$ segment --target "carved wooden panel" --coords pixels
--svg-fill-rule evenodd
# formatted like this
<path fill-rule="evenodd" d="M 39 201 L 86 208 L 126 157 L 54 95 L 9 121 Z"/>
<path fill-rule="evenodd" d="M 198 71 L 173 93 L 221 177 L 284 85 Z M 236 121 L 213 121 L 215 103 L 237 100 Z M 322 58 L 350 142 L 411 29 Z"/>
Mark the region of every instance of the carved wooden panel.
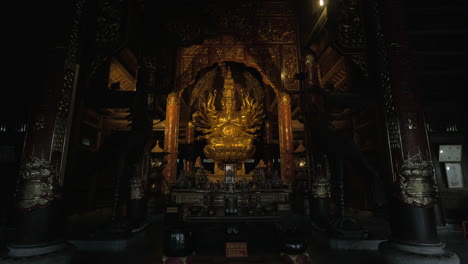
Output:
<path fill-rule="evenodd" d="M 297 52 L 298 54 L 297 47 L 294 45 L 282 46 L 282 75 L 283 83 L 284 87 L 288 90 L 299 90 L 299 80 L 295 79 L 295 75 L 299 72 L 298 67 L 298 59 Z"/>
<path fill-rule="evenodd" d="M 195 45 L 190 47 L 184 48 L 182 50 L 182 55 L 185 56 L 190 56 L 203 55 L 207 55 L 209 52 L 209 48 L 204 46 L 199 45 Z"/>
<path fill-rule="evenodd" d="M 188 56 L 186 57 L 182 57 L 182 66 L 181 71 L 182 81 L 182 85 L 185 86 L 192 80 L 192 61 L 194 57 L 192 56 Z"/>
<path fill-rule="evenodd" d="M 178 80 L 178 89 L 185 87 L 191 83 L 200 69 L 210 66 L 214 63 L 224 61 L 235 61 L 256 68 L 262 74 L 265 82 L 275 88 L 294 90 L 299 89 L 299 82 L 293 78 L 299 71 L 299 63 L 297 41 L 297 30 L 292 7 L 288 2 L 266 2 L 259 2 L 254 5 L 245 5 L 233 11 L 221 9 L 215 11 L 211 10 L 215 20 L 220 22 L 215 29 L 219 30 L 218 35 L 205 38 L 202 45 L 195 45 L 190 47 L 182 48 L 179 57 Z M 238 30 L 242 27 L 233 26 L 248 23 L 250 29 Z M 248 34 L 242 31 L 253 32 Z M 241 8 L 246 12 L 240 12 Z"/>

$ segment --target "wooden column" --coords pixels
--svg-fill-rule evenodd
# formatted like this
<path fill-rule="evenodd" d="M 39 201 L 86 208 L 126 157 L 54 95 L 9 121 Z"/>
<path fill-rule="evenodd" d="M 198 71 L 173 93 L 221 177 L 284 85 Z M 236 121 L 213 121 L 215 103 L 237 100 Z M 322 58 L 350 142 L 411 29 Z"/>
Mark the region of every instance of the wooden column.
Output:
<path fill-rule="evenodd" d="M 327 127 L 322 127 L 327 125 L 327 117 L 324 104 L 323 95 L 319 93 L 321 87 L 320 83 L 318 62 L 315 56 L 311 53 L 306 53 L 304 60 L 304 66 L 306 77 L 303 82 L 302 90 L 309 91 L 301 95 L 300 99 L 301 107 L 301 111 L 304 118 L 304 125 L 305 145 L 307 157 L 307 179 L 309 188 L 312 187 L 312 171 L 315 169 L 310 165 L 315 164 L 314 157 L 318 151 L 313 143 L 312 132 L 313 129 L 327 129 Z M 315 140 L 320 140 L 316 138 Z"/>
<path fill-rule="evenodd" d="M 304 64 L 305 72 L 306 74 L 304 82 L 304 88 L 320 87 L 319 69 L 316 57 L 312 54 L 309 51 L 309 53 L 305 55 Z"/>
<path fill-rule="evenodd" d="M 387 129 L 390 140 L 390 150 L 393 170 L 394 184 L 392 204 L 395 216 L 392 222 L 393 226 L 393 236 L 399 239 L 423 243 L 438 243 L 433 207 L 436 202 L 437 190 L 434 179 L 434 175 L 424 117 L 423 109 L 421 103 L 421 96 L 415 74 L 415 70 L 408 56 L 409 52 L 405 33 L 401 30 L 395 31 L 393 26 L 388 28 L 388 37 L 392 39 L 393 46 L 389 53 L 388 69 L 391 77 L 390 82 L 385 92 L 386 105 L 392 106 L 386 110 L 387 120 Z M 394 10 L 395 14 L 400 14 L 400 7 L 398 1 L 394 1 L 389 10 Z M 400 25 L 400 17 L 396 16 L 390 22 L 395 25 Z"/>
<path fill-rule="evenodd" d="M 316 57 L 311 53 L 306 53 L 304 60 L 304 65 L 306 76 L 302 88 L 307 91 L 309 88 L 312 92 L 304 93 L 301 97 L 301 109 L 304 119 L 304 126 L 305 142 L 307 158 L 307 181 L 311 194 L 310 200 L 311 214 L 311 218 L 318 227 L 326 228 L 329 223 L 329 219 L 330 181 L 330 171 L 328 159 L 325 154 L 319 151 L 312 140 L 320 140 L 320 138 L 312 138 L 312 129 L 326 130 L 327 121 L 326 110 L 324 104 L 323 95 L 319 93 L 321 86 L 321 82 L 319 76 L 319 69 Z"/>
<path fill-rule="evenodd" d="M 268 121 L 265 122 L 264 131 L 264 135 L 265 151 L 265 155 L 264 159 L 266 166 L 266 170 L 269 174 L 273 173 L 273 158 L 272 154 L 273 150 L 272 141 L 272 130 L 271 123 Z"/>
<path fill-rule="evenodd" d="M 385 2 L 385 6 L 381 6 L 379 1 L 367 1 L 369 46 L 375 58 L 371 67 L 377 87 L 380 87 L 384 98 L 384 112 L 388 142 L 389 173 L 390 207 L 391 239 L 378 245 L 385 263 L 460 263 L 457 255 L 444 249 L 444 245 L 438 238 L 434 213 L 434 206 L 437 201 L 437 190 L 422 106 L 420 88 L 411 59 L 405 29 L 406 25 L 404 19 L 405 12 L 404 3 L 398 0 Z"/>
<path fill-rule="evenodd" d="M 279 127 L 280 149 L 280 155 L 281 177 L 284 183 L 289 183 L 294 177 L 294 170 L 295 168 L 293 152 L 293 144 L 292 125 L 291 120 L 292 116 L 291 111 L 291 103 L 289 95 L 283 93 L 279 93 L 278 96 L 279 100 L 278 111 Z"/>
<path fill-rule="evenodd" d="M 180 109 L 179 100 L 179 92 L 174 92 L 169 94 L 167 98 L 166 114 L 165 133 L 165 141 L 164 148 L 167 153 L 165 157 L 167 163 L 164 169 L 163 174 L 166 180 L 171 183 L 175 183 L 177 176 L 177 167 L 178 145 L 179 113 Z"/>
<path fill-rule="evenodd" d="M 192 122 L 188 122 L 186 130 L 186 133 L 187 153 L 185 153 L 185 171 L 189 172 L 193 171 L 194 167 L 194 160 L 193 151 L 195 135 L 195 127 Z"/>
<path fill-rule="evenodd" d="M 48 60 L 43 69 L 41 80 L 37 80 L 38 85 L 35 89 L 35 98 L 28 122 L 19 176 L 18 190 L 16 195 L 17 219 L 17 231 L 14 243 L 9 246 L 11 257 L 22 257 L 35 256 L 65 249 L 69 246 L 62 241 L 64 219 L 59 190 L 63 183 L 64 173 L 66 164 L 69 138 L 79 66 L 70 61 L 66 61 L 66 53 L 62 50 L 56 49 L 47 54 Z"/>
<path fill-rule="evenodd" d="M 130 170 L 126 170 L 130 177 L 128 181 L 129 192 L 127 204 L 127 212 L 128 228 L 132 231 L 140 228 L 146 220 L 146 209 L 148 174 L 150 158 L 150 146 L 153 123 L 151 113 L 154 108 L 154 101 L 150 105 L 148 99 L 156 89 L 157 59 L 153 56 L 141 56 L 138 58 L 139 64 L 134 101 L 131 107 L 134 117 L 132 124 L 134 136 L 132 150 L 133 154 L 125 160 L 128 163 L 134 163 Z M 125 180 L 122 187 L 128 183 Z"/>

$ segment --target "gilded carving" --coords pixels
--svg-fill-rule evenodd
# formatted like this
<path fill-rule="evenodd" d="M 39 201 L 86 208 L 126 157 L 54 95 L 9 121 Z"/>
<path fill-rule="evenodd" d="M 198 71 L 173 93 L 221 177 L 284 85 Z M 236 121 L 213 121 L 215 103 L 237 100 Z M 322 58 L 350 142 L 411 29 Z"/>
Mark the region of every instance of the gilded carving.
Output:
<path fill-rule="evenodd" d="M 213 47 L 212 50 L 212 62 L 216 62 L 224 60 L 243 60 L 244 58 L 244 48 L 242 47 Z"/>
<path fill-rule="evenodd" d="M 192 95 L 190 98 L 190 106 L 192 107 L 196 104 L 197 109 L 202 109 L 206 104 L 206 99 L 214 86 L 214 81 L 216 77 L 219 73 L 219 66 L 210 70 L 204 74 L 200 76 L 194 87 L 192 91 Z M 242 75 L 245 80 L 244 86 L 238 88 L 243 89 L 246 94 L 251 94 L 257 102 L 263 102 L 264 98 L 263 87 L 258 78 L 253 75 L 248 71 L 243 71 Z"/>
<path fill-rule="evenodd" d="M 267 50 L 271 57 L 271 60 L 273 64 L 272 67 L 277 67 L 275 68 L 280 69 L 282 66 L 280 62 L 280 45 L 271 45 L 273 46 L 269 46 Z"/>
<path fill-rule="evenodd" d="M 209 64 L 209 58 L 205 56 L 203 57 L 199 57 L 197 58 L 198 66 L 205 66 Z"/>
<path fill-rule="evenodd" d="M 209 62 L 209 58 L 207 56 L 199 55 L 195 57 L 194 57 L 192 61 L 192 65 L 191 69 L 192 71 L 191 76 L 196 76 L 199 71 L 204 67 L 208 66 Z M 194 80 L 189 80 L 192 81 Z"/>
<path fill-rule="evenodd" d="M 172 93 L 168 95 L 167 100 L 167 105 L 169 106 L 178 105 L 179 103 L 179 98 L 178 93 Z"/>
<path fill-rule="evenodd" d="M 289 95 L 283 93 L 278 97 L 280 97 L 279 100 L 279 105 L 290 105 L 291 102 L 290 99 Z"/>
<path fill-rule="evenodd" d="M 292 20 L 284 19 L 265 19 L 260 21 L 257 31 L 259 41 L 275 42 L 294 43 L 296 37 L 294 28 Z"/>
<path fill-rule="evenodd" d="M 59 103 L 58 103 L 56 120 L 54 125 L 53 140 L 52 147 L 53 151 L 63 151 L 63 147 L 65 139 L 65 134 L 67 121 L 72 90 L 77 73 L 79 42 L 80 23 L 82 18 L 85 0 L 74 1 L 75 5 L 74 7 L 75 13 L 70 37 L 70 41 L 67 48 L 67 53 L 65 61 L 64 74 L 64 83 L 59 96 Z M 42 124 L 41 117 L 33 128 L 39 129 L 46 124 Z"/>
<path fill-rule="evenodd" d="M 237 60 L 243 60 L 244 58 L 244 48 L 237 47 L 236 49 L 235 47 L 234 58 Z"/>
<path fill-rule="evenodd" d="M 384 93 L 385 114 L 387 134 L 389 142 L 388 142 L 390 150 L 391 167 L 394 178 L 396 181 L 399 166 L 397 163 L 400 158 L 402 145 L 401 144 L 400 125 L 394 102 L 393 96 L 391 76 L 389 69 L 389 62 L 388 47 L 383 28 L 383 23 L 384 11 L 383 1 L 369 1 L 367 7 L 371 16 L 369 21 L 374 21 L 370 25 L 375 37 L 376 50 L 376 62 L 377 84 Z"/>
<path fill-rule="evenodd" d="M 60 92 L 60 97 L 59 102 L 57 108 L 55 124 L 54 123 L 53 150 L 56 151 L 62 151 L 65 139 L 66 127 L 69 109 L 71 97 L 71 93 L 73 88 L 73 84 L 76 73 L 76 65 L 68 65 L 74 68 L 69 68 L 65 69 L 64 85 Z M 69 55 L 74 56 L 75 55 Z"/>
<path fill-rule="evenodd" d="M 242 48 L 232 47 L 226 47 L 228 48 L 224 48 L 224 50 L 225 56 L 224 54 L 224 59 L 232 59 L 236 60 L 243 59 L 243 50 Z"/>
<path fill-rule="evenodd" d="M 188 128 L 194 128 L 195 127 L 192 121 L 189 121 L 187 125 Z"/>
<path fill-rule="evenodd" d="M 133 200 L 139 200 L 143 198 L 144 194 L 144 183 L 141 177 L 132 177 L 130 180 L 129 186 L 130 188 L 130 199 Z"/>
<path fill-rule="evenodd" d="M 400 199 L 406 204 L 413 205 L 420 207 L 425 207 L 432 206 L 437 201 L 438 189 L 435 183 L 434 176 L 434 171 L 432 161 L 423 159 L 421 153 L 404 160 L 399 172 Z"/>
<path fill-rule="evenodd" d="M 312 184 L 312 196 L 315 198 L 329 198 L 331 194 L 330 193 L 330 183 L 329 179 L 322 177 L 315 179 Z"/>
<path fill-rule="evenodd" d="M 398 118 L 396 114 L 392 114 L 387 116 L 387 127 L 389 138 L 390 147 L 393 149 L 400 149 L 401 147 L 400 130 Z"/>
<path fill-rule="evenodd" d="M 189 47 L 183 49 L 183 55 L 195 56 L 198 55 L 208 55 L 209 51 L 209 48 L 204 46 L 196 45 Z"/>
<path fill-rule="evenodd" d="M 223 59 L 223 48 L 221 47 L 215 47 L 214 49 L 213 60 L 215 61 L 219 61 Z"/>
<path fill-rule="evenodd" d="M 330 170 L 328 160 L 324 154 L 323 156 L 319 156 L 319 158 L 314 169 L 314 176 L 312 182 L 311 191 L 314 198 L 329 198 L 331 194 L 330 185 Z"/>
<path fill-rule="evenodd" d="M 390 147 L 393 149 L 401 149 L 400 127 L 395 105 L 394 104 L 393 95 L 391 87 L 390 73 L 387 71 L 379 75 L 379 80 L 384 89 L 385 110 L 386 118 L 387 133 L 388 133 Z"/>
<path fill-rule="evenodd" d="M 319 68 L 317 60 L 315 56 L 309 52 L 307 52 L 304 58 L 304 69 L 305 73 L 303 77 L 304 79 L 304 83 L 307 87 L 311 87 L 315 85 L 318 85 L 319 79 Z"/>
<path fill-rule="evenodd" d="M 248 48 L 246 54 L 246 56 L 245 60 L 247 64 L 256 68 L 259 69 L 260 72 L 262 72 L 261 68 L 258 63 L 258 59 L 256 58 L 256 54 L 255 54 L 253 49 L 252 48 Z"/>
<path fill-rule="evenodd" d="M 220 6 L 207 11 L 213 15 L 211 16 L 215 19 L 216 31 L 224 33 L 228 32 L 232 33 L 236 33 L 242 40 L 249 41 L 253 31 L 254 31 L 254 18 L 255 16 L 253 3 L 249 2 L 246 2 L 241 4 L 240 8 L 227 8 Z"/>
<path fill-rule="evenodd" d="M 273 84 L 273 85 L 277 87 L 281 87 L 281 75 L 279 69 L 279 65 L 277 64 L 278 52 L 278 48 L 260 47 L 248 47 L 248 54 L 251 58 L 253 64 L 263 71 L 263 72 Z"/>
<path fill-rule="evenodd" d="M 193 57 L 182 57 L 182 80 L 184 85 L 182 86 L 186 86 L 192 79 L 192 63 Z"/>
<path fill-rule="evenodd" d="M 298 65 L 297 48 L 294 46 L 283 46 L 283 65 L 284 81 L 284 85 L 286 89 L 291 90 L 298 90 L 299 88 L 299 82 L 295 77 L 298 72 Z"/>
<path fill-rule="evenodd" d="M 30 210 L 45 207 L 60 196 L 59 195 L 56 189 L 56 184 L 57 170 L 52 164 L 44 159 L 35 157 L 31 157 L 30 159 L 24 162 L 19 173 L 20 181 L 17 200 L 19 208 Z"/>
<path fill-rule="evenodd" d="M 57 151 L 62 152 L 65 141 L 66 128 L 67 124 L 67 119 L 63 118 L 56 118 L 55 123 L 52 147 L 53 151 Z"/>

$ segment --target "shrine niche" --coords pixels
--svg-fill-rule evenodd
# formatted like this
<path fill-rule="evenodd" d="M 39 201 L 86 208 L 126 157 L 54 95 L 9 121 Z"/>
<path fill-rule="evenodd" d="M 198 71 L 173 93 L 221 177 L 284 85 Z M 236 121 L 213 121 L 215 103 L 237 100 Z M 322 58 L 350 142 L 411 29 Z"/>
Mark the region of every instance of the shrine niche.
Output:
<path fill-rule="evenodd" d="M 168 152 L 166 159 L 168 163 L 164 175 L 170 181 L 174 183 L 182 168 L 177 168 L 178 160 L 184 160 L 184 171 L 190 171 L 194 159 L 177 154 L 179 146 L 177 134 L 187 132 L 186 127 L 194 112 L 207 107 L 208 100 L 214 101 L 216 111 L 222 110 L 221 101 L 223 94 L 220 89 L 216 93 L 205 92 L 216 82 L 225 78 L 212 69 L 224 62 L 236 63 L 255 70 L 257 76 L 253 77 L 245 73 L 240 74 L 232 69 L 232 78 L 236 84 L 236 78 L 243 81 L 245 87 L 251 87 L 256 78 L 261 82 L 261 88 L 249 90 L 252 102 L 268 105 L 267 113 L 281 109 L 281 118 L 277 118 L 278 114 L 272 114 L 278 123 L 278 134 L 281 139 L 274 143 L 280 147 L 281 174 L 282 180 L 289 181 L 293 178 L 293 160 L 291 155 L 292 133 L 288 119 L 291 115 L 291 101 L 279 103 L 275 98 L 286 99 L 288 93 L 298 91 L 300 87 L 296 74 L 300 71 L 299 66 L 298 30 L 293 10 L 289 3 L 261 1 L 238 6 L 234 9 L 219 8 L 206 10 L 207 19 L 214 22 L 212 27 L 208 29 L 199 23 L 199 35 L 196 41 L 186 43 L 180 46 L 177 53 L 175 90 L 173 94 L 181 105 L 167 107 L 165 144 Z M 225 148 L 221 157 L 214 141 L 218 140 L 210 132 L 203 135 L 208 144 L 205 153 L 198 153 L 213 157 L 217 160 L 233 160 L 238 159 L 233 147 L 228 153 Z M 235 151 L 244 153 L 242 158 L 251 156 L 255 149 L 242 142 L 244 149 L 239 148 Z M 220 176 L 226 163 L 215 163 L 212 174 Z M 242 96 L 236 92 L 234 100 L 238 104 L 233 112 L 241 111 Z M 225 126 L 224 132 L 238 134 L 238 126 Z M 232 163 L 236 173 L 245 174 L 245 166 Z M 248 135 L 240 141 L 249 143 Z M 269 95 L 267 101 L 263 97 L 263 91 Z M 232 145 L 236 139 L 231 137 Z M 179 142 L 184 145 L 185 140 Z M 247 171 L 251 169 L 248 164 Z M 202 116 L 200 111 L 198 117 Z"/>

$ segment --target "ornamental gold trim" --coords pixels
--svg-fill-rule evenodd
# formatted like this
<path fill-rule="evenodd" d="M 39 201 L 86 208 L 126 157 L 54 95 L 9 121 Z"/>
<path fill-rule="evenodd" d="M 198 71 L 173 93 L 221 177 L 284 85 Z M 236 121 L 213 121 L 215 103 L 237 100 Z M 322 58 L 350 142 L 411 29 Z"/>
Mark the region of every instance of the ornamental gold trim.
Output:
<path fill-rule="evenodd" d="M 130 193 L 130 199 L 133 200 L 139 200 L 143 198 L 144 194 L 144 183 L 142 178 L 140 177 L 135 177 L 131 178 L 129 183 Z"/>
<path fill-rule="evenodd" d="M 314 171 L 315 176 L 312 181 L 311 191 L 313 198 L 330 198 L 331 194 L 330 181 L 330 170 L 328 160 L 326 156 L 322 156 L 317 161 Z"/>
<path fill-rule="evenodd" d="M 179 103 L 179 94 L 177 93 L 172 93 L 168 95 L 167 100 L 167 105 L 170 106 L 177 106 Z"/>
<path fill-rule="evenodd" d="M 312 185 L 312 196 L 315 198 L 329 198 L 330 196 L 330 184 L 329 179 L 324 178 L 320 178 L 316 180 L 315 180 L 313 184 Z"/>
<path fill-rule="evenodd" d="M 279 105 L 290 105 L 291 103 L 291 101 L 289 95 L 283 93 L 279 95 L 280 99 L 279 101 Z"/>
<path fill-rule="evenodd" d="M 399 175 L 400 197 L 401 201 L 409 205 L 412 205 L 420 207 L 428 207 L 433 205 L 437 202 L 438 190 L 437 186 L 435 183 L 433 166 L 432 161 L 422 159 L 422 154 L 418 154 L 409 158 L 404 161 L 398 173 Z"/>
<path fill-rule="evenodd" d="M 44 159 L 35 157 L 32 157 L 23 164 L 19 174 L 20 178 L 20 182 L 18 187 L 17 202 L 19 208 L 29 210 L 46 207 L 53 201 L 60 197 L 57 191 L 57 186 L 56 182 L 57 170 L 50 162 Z"/>

